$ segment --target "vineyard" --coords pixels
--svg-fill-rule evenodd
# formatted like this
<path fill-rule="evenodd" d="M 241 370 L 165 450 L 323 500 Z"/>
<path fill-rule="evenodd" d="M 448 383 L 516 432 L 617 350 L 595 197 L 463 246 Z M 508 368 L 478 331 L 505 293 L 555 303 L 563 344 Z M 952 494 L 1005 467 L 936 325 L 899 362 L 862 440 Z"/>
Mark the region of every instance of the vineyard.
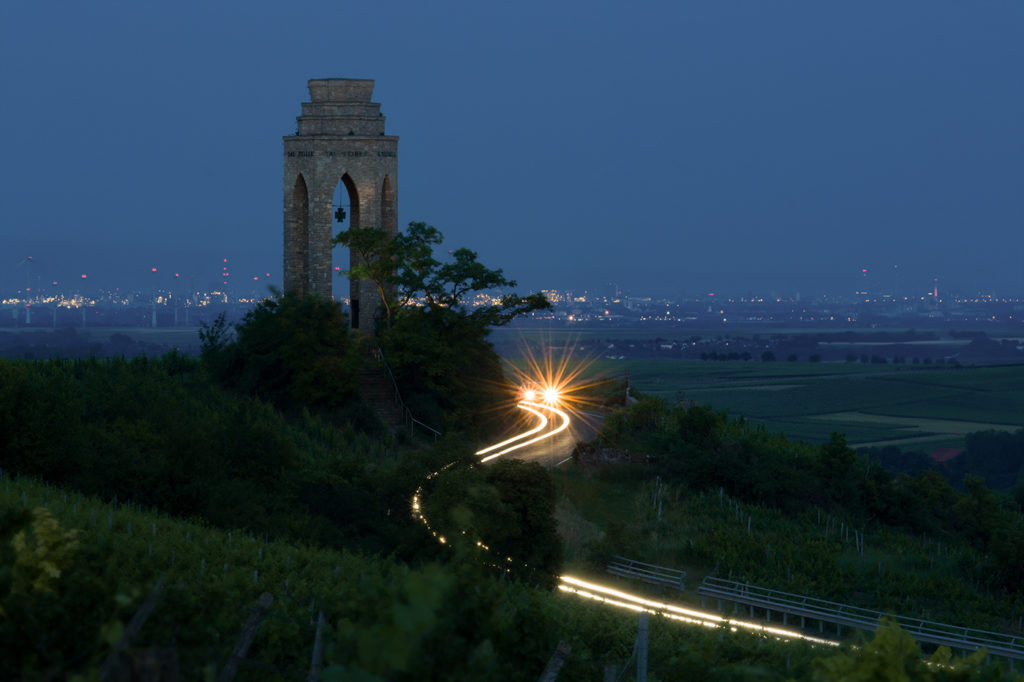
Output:
<path fill-rule="evenodd" d="M 239 668 L 238 680 L 305 680 L 311 668 L 319 614 L 325 618 L 323 680 L 362 679 L 535 679 L 560 638 L 571 644 L 573 653 L 558 679 L 593 680 L 607 663 L 627 660 L 635 631 L 634 617 L 569 597 L 484 576 L 478 568 L 427 564 L 414 569 L 395 561 L 291 543 L 273 542 L 245 531 L 228 531 L 174 518 L 127 503 L 105 502 L 6 474 L 0 482 L 0 519 L 27 512 L 38 519 L 52 517 L 64 533 L 74 533 L 80 554 L 101 558 L 97 572 L 106 584 L 86 605 L 57 588 L 52 594 L 37 590 L 1 602 L 8 618 L 51 613 L 82 618 L 95 630 L 76 654 L 94 670 L 124 634 L 125 626 L 149 596 L 156 595 L 156 606 L 126 654 L 135 664 L 172 649 L 182 679 L 214 679 L 230 659 L 242 628 L 264 592 L 274 597 L 252 646 Z M 808 645 L 767 642 L 752 635 L 710 633 L 655 619 L 651 627 L 651 656 L 659 675 L 671 680 L 688 671 L 759 665 L 805 675 L 822 652 Z M 23 658 L 37 669 L 65 665 L 66 651 L 34 650 L 30 645 Z M 17 628 L 27 638 L 54 624 L 35 619 Z M 17 661 L 8 656 L 0 666 L 4 678 L 19 677 Z"/>
<path fill-rule="evenodd" d="M 811 508 L 798 515 L 786 515 L 778 510 L 738 501 L 720 491 L 695 493 L 662 481 L 584 475 L 567 469 L 555 474 L 562 500 L 560 520 L 566 528 L 567 554 L 571 571 L 599 578 L 609 555 L 623 554 L 656 564 L 688 570 L 688 582 L 699 583 L 705 575 L 714 575 L 887 612 L 979 628 L 1020 633 L 1024 604 L 1019 593 L 1012 602 L 983 585 L 978 571 L 983 558 L 969 545 L 877 527 L 869 531 L 852 521 Z"/>

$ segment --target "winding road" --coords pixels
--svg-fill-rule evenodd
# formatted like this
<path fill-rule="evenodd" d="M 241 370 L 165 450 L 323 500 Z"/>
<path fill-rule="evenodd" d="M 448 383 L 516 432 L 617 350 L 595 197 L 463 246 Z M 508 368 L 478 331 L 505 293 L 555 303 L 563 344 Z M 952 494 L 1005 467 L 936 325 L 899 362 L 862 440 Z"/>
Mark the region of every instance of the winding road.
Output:
<path fill-rule="evenodd" d="M 523 400 L 516 405 L 537 422 L 529 429 L 481 450 L 476 453 L 485 462 L 507 454 L 523 460 L 532 461 L 551 467 L 566 463 L 570 458 L 577 442 L 592 440 L 596 436 L 602 417 L 599 413 L 576 411 L 577 419 L 572 419 L 569 413 L 554 403 Z"/>
<path fill-rule="evenodd" d="M 525 430 L 476 452 L 483 463 L 508 455 L 555 467 L 569 460 L 576 441 L 593 439 L 600 417 L 592 413 L 577 413 L 587 418 L 573 420 L 567 411 L 560 407 L 557 393 L 550 389 L 539 397 L 532 393 L 516 405 L 536 421 Z M 716 613 L 693 609 L 686 605 L 655 600 L 611 586 L 597 584 L 573 575 L 561 575 L 558 590 L 589 600 L 597 601 L 612 607 L 632 612 L 647 612 L 686 624 L 709 628 L 724 628 L 731 632 L 746 631 L 780 639 L 797 639 L 819 644 L 834 646 L 838 643 L 815 637 L 790 629 L 775 627 L 771 625 L 728 618 Z M 422 509 L 422 485 L 412 498 L 412 513 L 440 543 L 447 544 L 447 539 L 431 526 Z M 486 552 L 491 549 L 479 539 L 475 544 Z M 438 476 L 439 471 L 430 475 L 428 479 Z"/>

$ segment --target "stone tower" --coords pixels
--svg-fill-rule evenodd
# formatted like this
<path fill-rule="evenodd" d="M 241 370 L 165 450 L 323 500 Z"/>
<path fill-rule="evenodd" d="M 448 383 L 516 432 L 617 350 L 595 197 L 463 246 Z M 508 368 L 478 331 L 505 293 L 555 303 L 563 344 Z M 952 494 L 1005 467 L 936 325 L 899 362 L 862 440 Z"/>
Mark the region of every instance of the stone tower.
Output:
<path fill-rule="evenodd" d="M 397 153 L 398 137 L 385 135 L 385 118 L 380 111 L 380 104 L 371 102 L 374 81 L 361 79 L 313 79 L 308 81 L 311 101 L 302 103 L 302 115 L 298 117 L 296 134 L 284 138 L 284 290 L 330 298 L 332 294 L 332 246 L 334 215 L 331 198 L 340 180 L 347 190 L 350 229 L 372 226 L 383 228 L 394 234 L 397 230 Z M 374 315 L 379 305 L 378 295 L 370 282 L 350 280 L 351 328 L 372 331 Z"/>

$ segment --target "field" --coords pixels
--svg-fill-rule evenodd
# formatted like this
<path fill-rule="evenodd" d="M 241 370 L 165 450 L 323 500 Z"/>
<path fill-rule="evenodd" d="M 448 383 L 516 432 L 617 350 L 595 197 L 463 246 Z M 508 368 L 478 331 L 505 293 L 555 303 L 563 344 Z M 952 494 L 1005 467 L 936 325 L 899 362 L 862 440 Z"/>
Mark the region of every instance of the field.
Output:
<path fill-rule="evenodd" d="M 801 440 L 823 442 L 835 431 L 844 433 L 851 444 L 862 446 L 904 441 L 924 448 L 961 447 L 965 433 L 989 429 L 1014 430 L 1024 425 L 1024 366 L 987 367 L 951 369 L 868 369 L 859 364 L 745 363 L 704 363 L 653 361 L 620 362 L 635 389 L 674 401 L 687 400 L 709 405 Z M 616 363 L 604 360 L 594 364 L 595 370 L 612 371 Z"/>
<path fill-rule="evenodd" d="M 654 359 L 583 359 L 595 345 L 595 337 L 576 337 L 578 362 L 587 364 L 586 376 L 628 379 L 635 391 L 665 398 L 671 402 L 686 401 L 705 404 L 799 440 L 817 443 L 826 441 L 833 432 L 845 433 L 850 444 L 862 447 L 887 444 L 903 444 L 928 451 L 943 447 L 962 448 L 965 433 L 989 429 L 1015 430 L 1024 426 L 1024 365 L 944 367 L 853 363 L 737 362 Z M 566 334 L 547 337 L 556 346 L 572 345 L 573 339 Z M 627 332 L 613 332 L 617 338 L 626 338 Z"/>

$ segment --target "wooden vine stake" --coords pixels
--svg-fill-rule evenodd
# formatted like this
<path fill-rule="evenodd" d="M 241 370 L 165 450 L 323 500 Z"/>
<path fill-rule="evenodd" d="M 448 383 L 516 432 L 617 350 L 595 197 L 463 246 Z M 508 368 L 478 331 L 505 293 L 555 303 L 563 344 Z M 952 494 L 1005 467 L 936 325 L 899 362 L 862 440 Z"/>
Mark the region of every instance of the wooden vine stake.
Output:
<path fill-rule="evenodd" d="M 218 678 L 218 682 L 231 682 L 237 673 L 240 663 L 245 657 L 265 616 L 273 601 L 273 595 L 264 591 L 260 596 L 257 604 L 253 609 L 248 620 L 243 628 L 233 651 Z"/>
<path fill-rule="evenodd" d="M 321 672 L 323 663 L 323 631 L 325 624 L 325 619 L 322 609 L 318 616 L 315 634 L 310 670 L 307 679 L 308 682 L 319 682 Z"/>
<path fill-rule="evenodd" d="M 104 680 L 113 679 L 113 673 L 118 670 L 120 654 L 129 647 L 155 608 L 163 590 L 163 581 L 160 580 L 128 623 L 120 639 L 107 656 L 99 668 L 99 677 Z"/>
<path fill-rule="evenodd" d="M 538 682 L 555 682 L 560 671 L 571 651 L 571 647 L 566 641 L 560 641 L 540 677 Z"/>

